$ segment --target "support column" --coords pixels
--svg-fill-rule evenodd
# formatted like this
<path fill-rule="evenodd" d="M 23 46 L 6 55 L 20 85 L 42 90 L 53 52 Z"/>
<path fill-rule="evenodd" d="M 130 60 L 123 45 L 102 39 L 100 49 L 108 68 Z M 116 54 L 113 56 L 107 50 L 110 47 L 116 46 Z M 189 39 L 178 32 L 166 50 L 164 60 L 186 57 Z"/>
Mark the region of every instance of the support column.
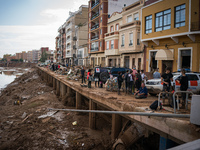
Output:
<path fill-rule="evenodd" d="M 61 96 L 63 99 L 66 94 L 66 85 L 64 83 L 60 84 L 62 85 L 61 92 Z"/>
<path fill-rule="evenodd" d="M 53 78 L 53 89 L 56 90 L 56 80 L 57 79 Z"/>
<path fill-rule="evenodd" d="M 60 81 L 58 79 L 56 82 L 56 95 L 59 96 L 60 96 Z"/>
<path fill-rule="evenodd" d="M 112 114 L 112 124 L 111 137 L 113 140 L 117 138 L 121 130 L 122 126 L 122 117 L 121 116 L 116 114 Z"/>
<path fill-rule="evenodd" d="M 68 86 L 67 87 L 67 93 L 72 93 L 72 89 Z"/>
<path fill-rule="evenodd" d="M 81 109 L 81 97 L 82 97 L 80 93 L 78 92 L 76 92 L 76 109 Z"/>
<path fill-rule="evenodd" d="M 96 129 L 96 114 L 94 113 L 89 113 L 89 127 L 92 129 Z M 97 104 L 96 106 L 96 102 L 95 104 L 92 99 L 89 99 L 89 110 L 96 110 Z"/>

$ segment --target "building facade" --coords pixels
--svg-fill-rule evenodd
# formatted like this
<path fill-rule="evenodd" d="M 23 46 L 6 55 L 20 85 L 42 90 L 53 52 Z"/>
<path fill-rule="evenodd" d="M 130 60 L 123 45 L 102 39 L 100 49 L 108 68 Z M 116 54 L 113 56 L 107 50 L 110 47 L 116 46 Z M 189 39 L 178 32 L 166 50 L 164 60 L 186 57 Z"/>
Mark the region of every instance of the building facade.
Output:
<path fill-rule="evenodd" d="M 27 62 L 27 55 L 26 51 L 22 51 L 22 56 L 23 62 Z"/>
<path fill-rule="evenodd" d="M 147 1 L 145 6 L 142 9 L 142 30 L 142 42 L 146 45 L 147 49 L 147 53 L 146 58 L 147 62 L 146 69 L 147 72 L 152 72 L 155 68 L 159 68 L 159 70 L 162 74 L 165 71 L 166 67 L 171 67 L 173 72 L 183 68 L 193 71 L 200 71 L 200 35 L 200 0 L 183 0 L 179 1 L 169 0 L 156 0 L 152 3 Z"/>
<path fill-rule="evenodd" d="M 33 60 L 33 58 L 32 51 L 28 51 L 27 54 L 27 60 L 28 62 L 32 62 Z"/>
<path fill-rule="evenodd" d="M 121 67 L 132 68 L 136 65 L 136 69 L 141 70 L 145 69 L 144 68 L 144 46 L 140 41 L 141 20 L 141 9 L 144 5 L 144 0 L 140 0 L 130 5 L 123 8 L 122 15 L 122 24 L 120 25 L 119 34 L 119 51 L 121 58 L 120 65 Z"/>
<path fill-rule="evenodd" d="M 108 29 L 107 28 L 108 18 L 115 12 L 121 12 L 123 7 L 127 6 L 135 2 L 136 0 L 131 1 L 129 0 L 118 1 L 114 0 L 91 0 L 89 1 L 88 24 L 88 52 L 90 56 L 90 61 L 92 66 L 100 65 L 103 66 L 109 65 L 108 64 L 106 60 L 107 59 L 104 52 L 105 52 L 106 43 L 105 42 L 105 33 L 106 35 Z"/>
<path fill-rule="evenodd" d="M 16 53 L 16 59 L 22 59 L 22 53 Z"/>

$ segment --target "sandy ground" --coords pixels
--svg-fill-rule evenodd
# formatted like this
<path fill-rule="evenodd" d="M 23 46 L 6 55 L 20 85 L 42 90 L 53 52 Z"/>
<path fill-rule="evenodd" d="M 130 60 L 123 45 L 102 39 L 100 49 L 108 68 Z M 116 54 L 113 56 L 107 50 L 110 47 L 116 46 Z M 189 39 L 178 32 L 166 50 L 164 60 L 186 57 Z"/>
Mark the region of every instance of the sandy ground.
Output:
<path fill-rule="evenodd" d="M 49 112 L 48 108 L 71 108 L 63 105 L 59 100 L 54 93 L 53 89 L 44 83 L 33 68 L 31 71 L 25 74 L 18 78 L 2 91 L 0 98 L 0 149 L 13 149 L 17 150 L 30 149 L 76 149 L 80 150 L 85 149 L 97 150 L 104 149 L 110 149 L 111 143 L 109 132 L 108 132 L 102 128 L 102 130 L 93 130 L 89 129 L 88 124 L 88 114 L 77 115 L 76 113 L 58 111 L 54 112 Z M 19 105 L 14 105 L 15 101 L 19 101 L 22 103 Z M 72 125 L 73 121 L 77 121 L 77 125 Z M 47 114 L 52 116 L 41 116 Z"/>

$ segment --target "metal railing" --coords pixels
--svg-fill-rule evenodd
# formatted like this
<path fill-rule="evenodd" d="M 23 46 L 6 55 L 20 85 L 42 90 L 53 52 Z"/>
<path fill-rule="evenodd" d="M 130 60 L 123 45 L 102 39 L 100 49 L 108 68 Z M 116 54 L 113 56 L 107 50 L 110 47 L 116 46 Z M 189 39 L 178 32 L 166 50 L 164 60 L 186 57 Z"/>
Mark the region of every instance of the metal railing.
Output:
<path fill-rule="evenodd" d="M 91 20 L 92 20 L 99 16 L 99 13 L 94 14 L 91 18 Z"/>
<path fill-rule="evenodd" d="M 91 52 L 94 51 L 98 51 L 100 49 L 97 47 L 93 47 L 95 48 L 91 48 L 90 52 L 91 50 Z"/>
<path fill-rule="evenodd" d="M 98 1 L 92 5 L 91 9 L 92 9 L 99 4 L 99 1 Z"/>
<path fill-rule="evenodd" d="M 92 40 L 90 41 L 95 40 L 99 39 L 99 35 L 95 36 L 94 36 L 90 39 Z"/>
<path fill-rule="evenodd" d="M 173 95 L 173 99 L 174 109 L 174 113 L 176 113 L 176 101 L 177 103 L 177 107 L 179 111 L 179 102 L 178 97 L 177 95 L 177 100 L 175 99 L 175 95 L 178 93 L 186 93 L 186 111 L 188 108 L 188 101 L 191 101 L 189 100 L 188 99 L 188 94 L 192 94 L 193 96 L 193 92 L 189 91 L 175 91 Z"/>
<path fill-rule="evenodd" d="M 190 118 L 190 114 L 170 114 L 160 113 L 156 113 L 138 112 L 118 111 L 109 111 L 93 110 L 88 110 L 72 109 L 60 109 L 48 108 L 49 111 L 61 111 L 76 112 L 92 113 L 97 113 L 112 114 L 127 115 L 132 115 L 147 116 L 165 117 L 172 118 Z"/>
<path fill-rule="evenodd" d="M 93 30 L 99 28 L 99 24 L 95 24 L 97 25 L 92 26 L 91 30 Z"/>

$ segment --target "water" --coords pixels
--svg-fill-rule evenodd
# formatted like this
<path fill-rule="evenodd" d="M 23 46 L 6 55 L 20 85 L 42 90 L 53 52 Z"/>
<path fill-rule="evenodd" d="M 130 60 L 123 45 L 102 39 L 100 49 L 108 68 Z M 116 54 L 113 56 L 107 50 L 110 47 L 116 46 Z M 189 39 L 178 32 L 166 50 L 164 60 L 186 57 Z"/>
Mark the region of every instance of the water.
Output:
<path fill-rule="evenodd" d="M 12 69 L 14 68 L 6 68 L 0 67 L 0 89 L 3 89 L 4 88 L 9 84 L 15 80 L 15 78 L 19 77 L 21 75 L 26 71 L 28 71 L 28 68 L 25 69 L 17 68 Z"/>

